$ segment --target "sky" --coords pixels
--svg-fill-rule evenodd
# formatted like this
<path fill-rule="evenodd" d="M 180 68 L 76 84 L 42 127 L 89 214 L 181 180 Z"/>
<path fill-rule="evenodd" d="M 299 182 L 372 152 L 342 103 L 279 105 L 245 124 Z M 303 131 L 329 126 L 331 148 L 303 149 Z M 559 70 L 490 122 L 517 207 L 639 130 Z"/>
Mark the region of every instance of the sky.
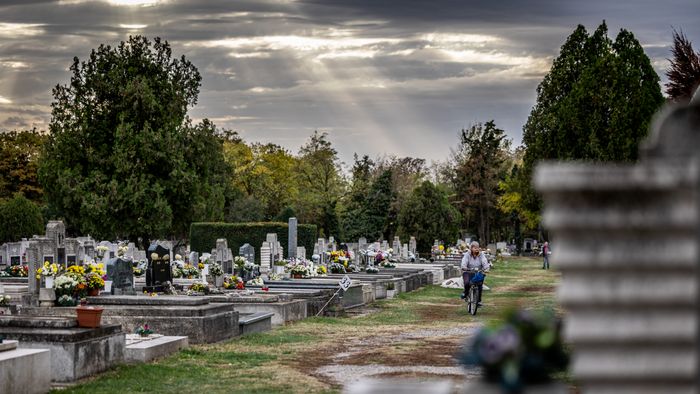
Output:
<path fill-rule="evenodd" d="M 419 157 L 431 162 L 445 160 L 458 142 L 459 131 L 477 122 L 495 121 L 518 146 L 522 141 L 522 127 L 536 99 L 536 87 L 548 71 L 564 40 L 581 23 L 591 32 L 605 19 L 612 39 L 622 27 L 633 32 L 642 45 L 664 83 L 674 28 L 679 29 L 700 49 L 700 0 L 567 1 L 563 0 L 430 0 L 249 0 L 0 0 L 0 131 L 49 128 L 53 86 L 69 83 L 69 67 L 74 56 L 84 61 L 101 43 L 114 45 L 134 34 L 163 38 L 171 44 L 175 56 L 185 55 L 199 70 L 203 79 L 198 104 L 188 112 L 194 120 L 209 118 L 219 127 L 238 131 L 246 142 L 276 143 L 296 153 L 315 130 L 326 132 L 345 164 L 351 164 L 354 153 L 376 157 L 384 155 Z"/>

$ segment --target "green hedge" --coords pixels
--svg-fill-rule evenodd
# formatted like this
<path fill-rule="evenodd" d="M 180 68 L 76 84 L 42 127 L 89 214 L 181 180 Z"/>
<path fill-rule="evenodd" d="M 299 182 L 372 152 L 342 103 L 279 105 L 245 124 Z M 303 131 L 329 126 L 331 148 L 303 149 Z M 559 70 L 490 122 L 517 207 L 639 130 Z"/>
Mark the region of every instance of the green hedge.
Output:
<path fill-rule="evenodd" d="M 220 238 L 226 238 L 233 255 L 237 256 L 240 247 L 247 243 L 254 247 L 256 262 L 260 262 L 260 248 L 265 240 L 268 233 L 277 233 L 278 241 L 282 244 L 284 257 L 288 257 L 288 224 L 280 222 L 262 222 L 258 223 L 192 223 L 190 227 L 190 250 L 199 252 L 200 254 L 209 252 L 216 247 L 216 240 Z M 297 246 L 305 246 L 308 259 L 313 252 L 313 248 L 317 238 L 317 226 L 306 224 L 297 224 Z"/>

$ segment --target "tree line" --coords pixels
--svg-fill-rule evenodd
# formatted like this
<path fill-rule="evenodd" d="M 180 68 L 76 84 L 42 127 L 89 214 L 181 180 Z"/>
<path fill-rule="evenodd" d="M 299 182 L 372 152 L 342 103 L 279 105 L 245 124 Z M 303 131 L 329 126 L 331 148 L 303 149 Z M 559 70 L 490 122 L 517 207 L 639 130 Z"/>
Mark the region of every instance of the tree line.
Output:
<path fill-rule="evenodd" d="M 540 223 L 541 202 L 530 181 L 536 162 L 546 160 L 635 161 L 638 145 L 647 133 L 651 117 L 664 102 L 657 74 L 633 33 L 623 29 L 611 40 L 604 21 L 591 35 L 580 24 L 565 41 L 548 74 L 537 88 L 537 100 L 523 129 L 523 144 L 516 147 L 494 120 L 478 122 L 458 132 L 458 144 L 446 161 L 428 166 L 423 158 L 356 155 L 346 167 L 326 133 L 314 131 L 296 153 L 277 145 L 245 142 L 235 131 L 221 129 L 207 119 L 195 124 L 186 114 L 197 102 L 202 75 L 186 57 L 174 57 L 167 41 L 135 36 L 115 47 L 101 45 L 85 60 L 73 59 L 70 83 L 53 88 L 52 116 L 48 132 L 14 131 L 0 134 L 0 221 L 4 222 L 0 243 L 42 232 L 43 220 L 62 218 L 73 234 L 90 234 L 98 238 L 141 240 L 142 244 L 156 238 L 185 238 L 193 221 L 284 221 L 295 215 L 301 222 L 317 224 L 322 236 L 333 236 L 341 241 L 356 242 L 360 236 L 369 240 L 417 237 L 419 251 L 428 251 L 434 238 L 449 243 L 469 233 L 484 243 L 507 240 L 521 246 L 523 236 L 542 237 Z M 700 81 L 700 58 L 682 32 L 674 32 L 671 64 L 666 89 L 668 100 L 687 101 Z"/>

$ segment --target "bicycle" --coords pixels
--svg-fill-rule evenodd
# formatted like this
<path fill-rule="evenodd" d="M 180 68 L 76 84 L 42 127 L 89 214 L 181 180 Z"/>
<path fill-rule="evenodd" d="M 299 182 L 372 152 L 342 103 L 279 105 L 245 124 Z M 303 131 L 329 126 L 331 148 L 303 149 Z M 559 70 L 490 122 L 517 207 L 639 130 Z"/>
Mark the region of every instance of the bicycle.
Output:
<path fill-rule="evenodd" d="M 465 299 L 467 306 L 467 312 L 472 315 L 476 315 L 479 305 L 479 284 L 483 282 L 485 277 L 484 272 L 478 269 L 470 270 L 476 274 L 471 278 Z"/>

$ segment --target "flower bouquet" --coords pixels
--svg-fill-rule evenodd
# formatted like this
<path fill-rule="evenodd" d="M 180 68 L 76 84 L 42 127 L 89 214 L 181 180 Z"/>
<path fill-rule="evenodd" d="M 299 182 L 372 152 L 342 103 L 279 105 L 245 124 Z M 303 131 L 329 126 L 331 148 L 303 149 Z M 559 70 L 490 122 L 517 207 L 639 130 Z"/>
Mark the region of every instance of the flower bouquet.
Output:
<path fill-rule="evenodd" d="M 28 275 L 28 265 L 15 265 L 8 268 L 7 271 L 12 277 L 27 277 Z"/>
<path fill-rule="evenodd" d="M 209 274 L 215 277 L 220 276 L 224 274 L 224 272 L 221 265 L 217 263 L 209 263 Z"/>
<path fill-rule="evenodd" d="M 336 263 L 331 263 L 329 267 L 331 273 L 346 273 L 346 269 L 345 268 L 342 264 Z"/>
<path fill-rule="evenodd" d="M 65 295 L 61 295 L 58 299 L 57 302 L 59 306 L 68 307 L 73 307 L 77 305 L 78 305 L 78 300 L 70 295 L 64 294 Z"/>
<path fill-rule="evenodd" d="M 7 295 L 0 295 L 0 306 L 7 306 L 11 300 L 11 296 Z"/>
<path fill-rule="evenodd" d="M 43 266 L 37 269 L 36 276 L 37 279 L 45 278 L 50 277 L 55 277 L 61 271 L 61 267 L 55 263 L 50 263 L 47 261 L 45 261 Z"/>
<path fill-rule="evenodd" d="M 322 275 L 327 275 L 328 271 L 327 267 L 322 265 L 318 267 L 317 266 L 316 273 L 319 275 L 324 276 Z"/>
<path fill-rule="evenodd" d="M 260 287 L 264 286 L 264 282 L 261 276 L 247 282 L 246 285 L 247 286 L 260 286 Z"/>
<path fill-rule="evenodd" d="M 244 289 L 244 284 L 242 280 L 242 279 L 237 276 L 233 275 L 234 276 L 226 277 L 224 279 L 224 288 L 229 290 L 236 289 Z"/>
<path fill-rule="evenodd" d="M 496 326 L 481 329 L 466 348 L 459 361 L 465 365 L 483 367 L 487 381 L 501 383 L 504 392 L 513 393 L 521 392 L 526 384 L 549 382 L 552 378 L 552 374 L 566 369 L 568 358 L 560 335 L 561 327 L 560 321 L 554 317 L 552 313 L 535 313 L 524 310 L 510 310 L 506 315 L 502 323 Z"/>
<path fill-rule="evenodd" d="M 185 264 L 180 270 L 182 273 L 182 277 L 187 278 L 196 278 L 200 276 L 200 272 L 197 268 L 190 264 Z"/>
<path fill-rule="evenodd" d="M 135 329 L 135 333 L 142 337 L 146 337 L 154 333 L 154 331 L 150 328 L 148 324 L 144 324 L 143 326 L 139 326 Z"/>
<path fill-rule="evenodd" d="M 79 283 L 75 276 L 67 273 L 57 277 L 54 282 L 54 286 L 57 298 L 65 295 L 72 298 L 74 294 L 75 290 Z M 74 306 L 73 304 L 68 306 Z"/>
<path fill-rule="evenodd" d="M 193 295 L 197 293 L 209 294 L 210 290 L 209 285 L 206 283 L 196 282 L 189 286 L 187 293 L 187 295 Z"/>

